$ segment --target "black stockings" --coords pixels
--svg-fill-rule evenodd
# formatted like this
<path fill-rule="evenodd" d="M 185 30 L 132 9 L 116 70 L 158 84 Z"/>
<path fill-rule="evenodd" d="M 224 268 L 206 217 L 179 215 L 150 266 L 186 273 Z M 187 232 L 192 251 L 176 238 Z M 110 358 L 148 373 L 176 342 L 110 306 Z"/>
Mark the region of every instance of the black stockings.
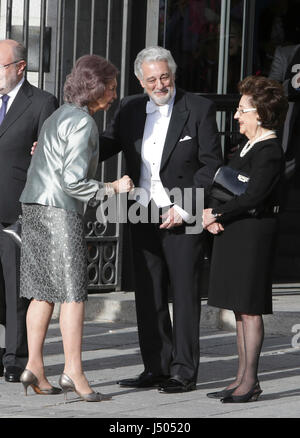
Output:
<path fill-rule="evenodd" d="M 237 375 L 235 381 L 226 388 L 230 388 L 239 387 L 234 391 L 233 395 L 241 395 L 247 393 L 253 387 L 257 380 L 258 365 L 262 346 L 264 337 L 264 329 L 263 320 L 261 315 L 252 315 L 237 313 L 235 313 L 237 332 L 237 345 L 239 361 Z"/>

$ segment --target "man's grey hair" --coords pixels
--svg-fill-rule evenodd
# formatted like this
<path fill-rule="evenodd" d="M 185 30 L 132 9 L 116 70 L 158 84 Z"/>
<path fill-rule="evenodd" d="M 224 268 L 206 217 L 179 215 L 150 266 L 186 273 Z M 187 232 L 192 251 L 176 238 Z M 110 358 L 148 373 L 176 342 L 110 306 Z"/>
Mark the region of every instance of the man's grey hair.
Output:
<path fill-rule="evenodd" d="M 174 77 L 176 72 L 177 66 L 170 51 L 162 47 L 158 46 L 151 46 L 153 47 L 148 47 L 139 52 L 134 63 L 134 72 L 138 79 L 143 79 L 143 73 L 141 67 L 144 62 L 159 61 L 166 61 Z"/>
<path fill-rule="evenodd" d="M 24 60 L 26 63 L 27 59 L 27 51 L 25 47 L 20 43 L 18 43 L 14 46 L 13 47 L 13 51 L 15 58 L 15 60 Z"/>

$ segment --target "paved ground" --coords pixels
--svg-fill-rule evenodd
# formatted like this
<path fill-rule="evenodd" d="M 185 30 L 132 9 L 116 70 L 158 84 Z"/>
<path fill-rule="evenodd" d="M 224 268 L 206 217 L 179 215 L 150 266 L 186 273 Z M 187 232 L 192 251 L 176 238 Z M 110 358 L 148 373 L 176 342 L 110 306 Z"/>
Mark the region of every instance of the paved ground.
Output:
<path fill-rule="evenodd" d="M 232 379 L 236 369 L 237 361 L 234 332 L 208 328 L 201 328 L 201 357 L 197 390 L 184 394 L 161 394 L 156 389 L 140 390 L 120 388 L 116 383 L 116 379 L 134 376 L 143 371 L 138 346 L 137 329 L 135 323 L 95 321 L 87 321 L 85 325 L 83 349 L 84 367 L 93 389 L 105 394 L 109 400 L 98 403 L 87 403 L 82 401 L 74 394 L 69 394 L 67 404 L 62 395 L 52 396 L 42 396 L 34 394 L 30 387 L 27 398 L 20 383 L 6 383 L 4 378 L 0 378 L 0 418 L 14 419 L 21 418 L 91 418 L 106 419 L 103 424 L 108 431 L 121 433 L 130 426 L 134 429 L 126 430 L 137 435 L 152 434 L 160 430 L 153 430 L 154 424 L 158 427 L 170 428 L 170 421 L 175 422 L 173 428 L 179 428 L 182 422 L 187 430 L 195 419 L 240 418 L 300 418 L 300 335 L 300 325 L 296 333 L 276 334 L 267 333 L 260 364 L 260 380 L 263 393 L 259 401 L 245 404 L 223 404 L 219 401 L 207 398 L 206 392 L 225 387 Z M 63 354 L 58 322 L 53 320 L 46 340 L 45 351 L 46 373 L 53 384 L 57 385 L 59 376 L 63 369 Z M 138 425 L 144 425 L 144 432 L 134 428 Z"/>

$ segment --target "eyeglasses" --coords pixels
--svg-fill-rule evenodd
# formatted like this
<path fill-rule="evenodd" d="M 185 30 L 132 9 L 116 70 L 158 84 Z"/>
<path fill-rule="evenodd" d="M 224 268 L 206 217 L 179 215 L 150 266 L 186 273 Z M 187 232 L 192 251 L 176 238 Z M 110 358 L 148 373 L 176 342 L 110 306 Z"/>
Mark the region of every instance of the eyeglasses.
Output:
<path fill-rule="evenodd" d="M 257 109 L 255 108 L 245 108 L 247 109 L 236 108 L 236 112 L 240 113 L 238 114 L 240 115 L 244 114 L 244 113 L 257 111 Z"/>
<path fill-rule="evenodd" d="M 150 77 L 152 78 L 147 79 L 147 83 L 152 85 L 152 84 L 156 83 L 157 79 L 158 80 L 162 83 L 164 84 L 170 81 L 170 75 L 168 74 L 164 74 L 162 75 L 158 78 Z"/>
<path fill-rule="evenodd" d="M 6 68 L 11 65 L 14 64 L 18 63 L 19 62 L 23 60 L 18 60 L 13 62 L 12 62 L 5 65 L 0 65 L 0 69 L 2 69 Z"/>

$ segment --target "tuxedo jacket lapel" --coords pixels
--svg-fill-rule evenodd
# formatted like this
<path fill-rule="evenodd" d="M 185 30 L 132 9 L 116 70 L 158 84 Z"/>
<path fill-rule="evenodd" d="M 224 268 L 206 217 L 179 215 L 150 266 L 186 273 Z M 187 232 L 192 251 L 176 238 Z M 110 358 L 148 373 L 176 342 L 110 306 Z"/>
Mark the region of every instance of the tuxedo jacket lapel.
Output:
<path fill-rule="evenodd" d="M 176 145 L 177 144 L 185 124 L 190 112 L 186 107 L 185 96 L 179 89 L 176 92 L 175 100 L 171 117 L 166 138 L 162 156 L 161 163 L 161 169 L 163 168 Z"/>
<path fill-rule="evenodd" d="M 146 105 L 148 100 L 149 100 L 147 96 L 145 94 L 145 99 L 142 100 L 137 111 L 135 112 L 137 113 L 131 116 L 135 118 L 135 137 L 134 142 L 136 151 L 140 156 L 141 154 L 142 144 L 145 125 L 146 119 Z"/>
<path fill-rule="evenodd" d="M 29 83 L 25 80 L 22 86 L 17 94 L 2 123 L 0 127 L 0 136 L 2 136 L 7 129 L 11 127 L 12 124 L 16 122 L 21 115 L 22 115 L 29 105 L 31 105 L 31 101 L 30 97 L 32 94 Z"/>

